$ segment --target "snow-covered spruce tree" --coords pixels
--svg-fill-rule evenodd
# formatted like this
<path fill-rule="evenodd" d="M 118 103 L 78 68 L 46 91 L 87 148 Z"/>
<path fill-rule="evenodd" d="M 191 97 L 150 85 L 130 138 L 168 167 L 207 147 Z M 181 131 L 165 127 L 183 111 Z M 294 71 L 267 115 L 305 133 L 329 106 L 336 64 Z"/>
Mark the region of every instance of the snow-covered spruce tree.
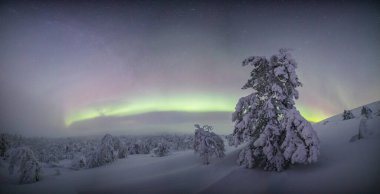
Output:
<path fill-rule="evenodd" d="M 236 146 L 248 140 L 247 146 L 243 149 L 239 155 L 238 164 L 244 165 L 248 168 L 252 168 L 257 166 L 267 170 L 280 171 L 286 168 L 291 164 L 300 163 L 306 164 L 316 162 L 319 154 L 319 138 L 309 122 L 302 117 L 294 105 L 294 99 L 298 99 L 298 91 L 295 89 L 301 85 L 295 71 L 297 65 L 287 49 L 280 49 L 278 54 L 274 55 L 269 59 L 263 57 L 253 56 L 244 60 L 242 66 L 248 66 L 249 65 L 253 67 L 249 79 L 242 89 L 254 89 L 250 95 L 240 98 L 236 106 L 232 119 L 235 123 L 234 132 L 234 142 Z"/>
<path fill-rule="evenodd" d="M 193 125 L 197 128 L 195 129 L 194 146 L 194 151 L 200 155 L 203 160 L 204 165 L 205 164 L 209 164 L 209 161 L 211 157 L 215 155 L 216 157 L 221 158 L 225 156 L 224 152 L 225 150 L 224 146 L 224 142 L 221 137 L 216 134 L 211 130 L 213 129 L 211 126 L 205 125 L 202 127 L 198 124 Z"/>
<path fill-rule="evenodd" d="M 28 183 L 32 183 L 40 180 L 41 167 L 39 163 L 34 155 L 33 151 L 27 147 L 18 147 L 20 148 L 16 148 L 9 151 L 10 160 L 8 170 L 11 175 L 16 171 L 19 179 L 19 183 L 21 184 Z"/>
<path fill-rule="evenodd" d="M 152 151 L 153 156 L 161 157 L 164 156 L 168 155 L 170 147 L 169 149 L 169 146 L 165 143 L 158 143 L 157 147 L 153 148 Z"/>
<path fill-rule="evenodd" d="M 353 114 L 350 110 L 344 110 L 343 115 L 343 120 L 347 120 L 355 118 Z"/>
<path fill-rule="evenodd" d="M 372 111 L 369 107 L 365 106 L 363 106 L 361 110 L 361 116 L 365 117 L 367 119 L 371 119 L 372 117 Z"/>

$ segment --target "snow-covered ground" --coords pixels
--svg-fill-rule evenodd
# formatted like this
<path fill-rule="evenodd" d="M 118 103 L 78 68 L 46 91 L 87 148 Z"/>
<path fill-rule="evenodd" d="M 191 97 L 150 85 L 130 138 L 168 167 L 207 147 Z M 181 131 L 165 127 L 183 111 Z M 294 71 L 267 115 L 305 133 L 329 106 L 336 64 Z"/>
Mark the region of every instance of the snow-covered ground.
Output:
<path fill-rule="evenodd" d="M 246 169 L 237 165 L 236 160 L 238 153 L 241 148 L 227 147 L 226 157 L 222 159 L 212 159 L 210 165 L 203 165 L 201 158 L 191 151 L 175 152 L 165 157 L 152 157 L 148 155 L 130 155 L 125 159 L 120 159 L 111 164 L 92 169 L 76 170 L 66 169 L 64 160 L 62 167 L 50 168 L 44 168 L 44 174 L 41 181 L 36 183 L 19 185 L 14 183 L 7 174 L 6 164 L 0 165 L 0 193 L 25 193 L 29 194 L 36 193 L 121 193 L 309 193 L 380 193 L 380 187 L 379 183 L 380 177 L 380 116 L 374 114 L 372 119 L 367 120 L 368 129 L 373 133 L 369 137 L 353 142 L 349 142 L 350 138 L 358 133 L 360 109 L 354 109 L 353 113 L 356 118 L 349 120 L 342 121 L 342 116 L 338 115 L 313 125 L 321 141 L 321 154 L 317 163 L 310 165 L 296 165 L 282 172 L 269 172 L 258 169 Z M 380 101 L 369 105 L 375 114 L 380 108 Z"/>

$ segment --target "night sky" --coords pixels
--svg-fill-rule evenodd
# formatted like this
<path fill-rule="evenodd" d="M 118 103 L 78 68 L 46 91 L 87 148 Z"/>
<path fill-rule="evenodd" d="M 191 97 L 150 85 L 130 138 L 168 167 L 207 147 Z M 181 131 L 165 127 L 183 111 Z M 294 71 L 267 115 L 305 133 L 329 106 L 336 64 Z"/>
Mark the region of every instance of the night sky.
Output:
<path fill-rule="evenodd" d="M 253 2 L 235 1 L 218 3 L 186 1 L 135 1 L 131 2 L 109 1 L 1 1 L 0 6 L 0 130 L 30 136 L 52 136 L 90 134 L 110 132 L 125 134 L 167 132 L 192 132 L 194 122 L 213 125 L 217 133 L 227 134 L 232 132 L 231 114 L 239 98 L 250 93 L 240 89 L 249 77 L 250 68 L 241 66 L 242 60 L 252 55 L 267 56 L 277 53 L 279 48 L 291 48 L 298 65 L 297 73 L 304 87 L 300 88 L 300 99 L 295 103 L 305 118 L 315 122 L 336 114 L 380 99 L 380 5 L 374 1 L 259 1 Z"/>

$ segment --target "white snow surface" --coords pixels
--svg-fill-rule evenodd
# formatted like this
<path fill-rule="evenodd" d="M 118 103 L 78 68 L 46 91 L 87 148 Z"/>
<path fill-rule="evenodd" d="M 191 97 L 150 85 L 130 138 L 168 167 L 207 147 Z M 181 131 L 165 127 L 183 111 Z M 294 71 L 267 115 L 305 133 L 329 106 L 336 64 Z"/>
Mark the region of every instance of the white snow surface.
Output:
<path fill-rule="evenodd" d="M 349 142 L 350 138 L 358 132 L 360 120 L 360 107 L 352 111 L 356 118 L 343 121 L 340 114 L 313 125 L 321 141 L 320 154 L 318 162 L 308 165 L 295 165 L 281 172 L 268 172 L 259 168 L 247 169 L 236 164 L 238 154 L 243 145 L 237 148 L 226 146 L 226 157 L 220 159 L 212 158 L 210 165 L 203 165 L 201 159 L 192 150 L 172 153 L 164 157 L 152 157 L 148 155 L 129 155 L 124 159 L 119 159 L 112 163 L 96 168 L 90 169 L 74 170 L 68 169 L 65 164 L 69 161 L 63 161 L 62 167 L 48 168 L 44 167 L 41 181 L 35 183 L 19 185 L 8 175 L 7 166 L 2 160 L 0 166 L 0 193 L 9 194 L 17 193 L 34 194 L 52 193 L 57 194 L 62 193 L 66 194 L 77 193 L 135 193 L 224 193 L 350 193 L 380 193 L 380 186 L 378 182 L 380 178 L 380 117 L 375 114 L 367 122 L 368 130 L 373 133 L 366 138 L 353 142 Z M 376 113 L 380 108 L 380 101 L 367 105 Z"/>

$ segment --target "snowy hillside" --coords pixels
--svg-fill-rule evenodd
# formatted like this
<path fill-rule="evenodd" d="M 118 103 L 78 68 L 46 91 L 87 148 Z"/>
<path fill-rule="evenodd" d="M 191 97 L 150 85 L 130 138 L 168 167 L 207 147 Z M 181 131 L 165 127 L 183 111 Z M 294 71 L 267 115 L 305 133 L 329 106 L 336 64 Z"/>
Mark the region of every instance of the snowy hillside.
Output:
<path fill-rule="evenodd" d="M 375 101 L 377 102 L 373 102 L 366 105 L 368 107 L 373 110 L 373 115 L 376 116 L 376 115 L 380 109 L 380 101 Z M 318 123 L 332 122 L 341 121 L 342 121 L 342 117 L 343 113 L 342 113 L 341 113 L 326 119 Z M 359 118 L 361 114 L 361 110 L 362 106 L 355 108 L 351 110 L 351 111 L 355 117 L 355 118 Z M 341 111 L 343 112 L 343 110 Z"/>
<path fill-rule="evenodd" d="M 203 165 L 201 158 L 190 150 L 173 152 L 166 157 L 156 157 L 141 154 L 129 155 L 124 159 L 117 160 L 113 163 L 93 169 L 72 170 L 65 167 L 65 161 L 61 161 L 62 167 L 43 168 L 43 175 L 41 181 L 31 184 L 18 185 L 11 180 L 7 173 L 7 163 L 3 162 L 0 166 L 0 193 L 68 193 L 185 193 L 309 193 L 380 193 L 380 187 L 378 183 L 380 179 L 380 117 L 376 114 L 380 108 L 380 101 L 367 105 L 374 111 L 373 118 L 367 121 L 368 129 L 373 133 L 369 137 L 353 142 L 349 142 L 350 138 L 358 132 L 360 108 L 354 109 L 353 113 L 356 118 L 343 121 L 340 114 L 313 125 L 321 141 L 321 154 L 317 163 L 309 165 L 296 165 L 282 172 L 269 172 L 258 169 L 246 169 L 237 165 L 236 160 L 240 147 L 236 148 L 227 146 L 226 156 L 221 159 L 212 158 L 210 165 Z"/>

